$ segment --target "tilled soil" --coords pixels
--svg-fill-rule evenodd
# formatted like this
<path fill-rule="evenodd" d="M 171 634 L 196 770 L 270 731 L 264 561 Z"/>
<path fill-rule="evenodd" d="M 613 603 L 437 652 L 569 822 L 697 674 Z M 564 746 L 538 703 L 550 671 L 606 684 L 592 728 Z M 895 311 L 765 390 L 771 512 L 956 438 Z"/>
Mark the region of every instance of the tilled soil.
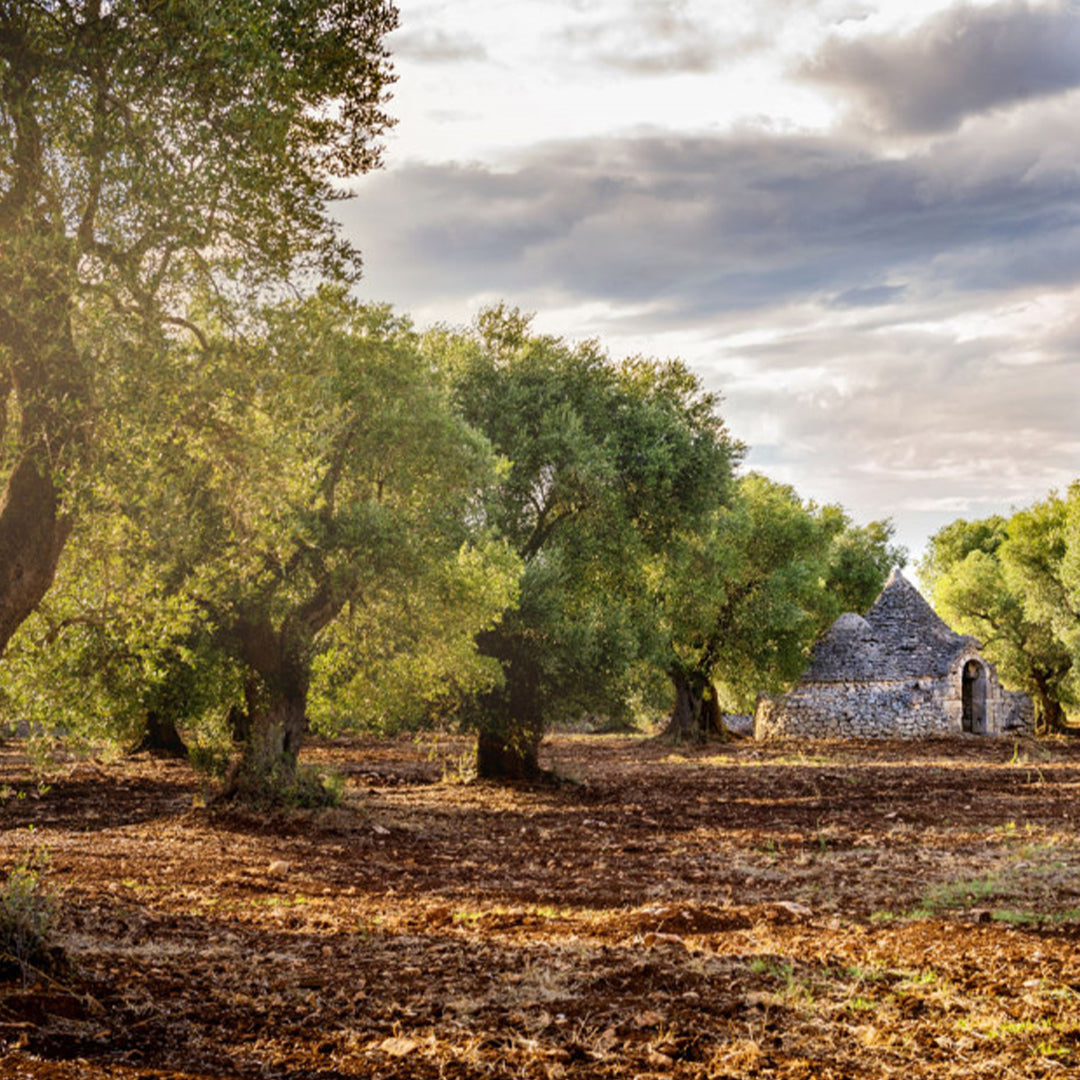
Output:
<path fill-rule="evenodd" d="M 343 741 L 316 745 L 309 756 L 346 774 L 345 804 L 331 811 L 259 813 L 202 809 L 200 782 L 186 765 L 145 758 L 70 766 L 44 783 L 32 774 L 17 742 L 0 747 L 0 866 L 45 852 L 44 877 L 60 894 L 60 938 L 69 966 L 54 977 L 0 982 L 0 1076 L 36 1078 L 385 1077 L 688 1077 L 699 1078 L 1066 1077 L 1080 1070 L 1080 744 L 964 738 L 918 742 L 739 743 L 697 749 L 627 738 L 564 736 L 549 741 L 546 763 L 566 780 L 558 787 L 530 788 L 459 782 L 464 740 Z"/>

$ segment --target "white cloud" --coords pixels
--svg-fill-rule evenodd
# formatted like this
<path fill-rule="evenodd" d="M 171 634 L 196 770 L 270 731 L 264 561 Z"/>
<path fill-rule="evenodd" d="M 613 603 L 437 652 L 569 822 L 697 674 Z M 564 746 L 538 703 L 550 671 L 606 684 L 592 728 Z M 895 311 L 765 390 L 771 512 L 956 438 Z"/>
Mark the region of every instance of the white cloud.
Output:
<path fill-rule="evenodd" d="M 1080 166 L 1070 43 L 1076 6 L 981 2 L 946 9 L 941 0 L 735 0 L 720 6 L 700 0 L 526 0 L 513 6 L 478 0 L 420 4 L 405 1 L 400 93 L 401 129 L 390 155 L 396 167 L 358 182 L 359 198 L 340 213 L 367 258 L 366 296 L 393 301 L 423 321 L 468 322 L 480 306 L 503 299 L 536 312 L 539 329 L 579 337 L 600 336 L 615 351 L 685 356 L 725 398 L 724 413 L 736 435 L 751 443 L 750 463 L 822 501 L 841 501 L 862 519 L 894 515 L 909 547 L 959 514 L 976 517 L 1022 505 L 1075 476 L 1080 450 L 1074 419 L 1080 407 Z M 853 98 L 874 114 L 878 130 L 835 124 Z M 918 84 L 887 100 L 875 95 L 870 68 L 895 90 L 909 74 Z M 789 77 L 815 57 L 816 81 Z"/>

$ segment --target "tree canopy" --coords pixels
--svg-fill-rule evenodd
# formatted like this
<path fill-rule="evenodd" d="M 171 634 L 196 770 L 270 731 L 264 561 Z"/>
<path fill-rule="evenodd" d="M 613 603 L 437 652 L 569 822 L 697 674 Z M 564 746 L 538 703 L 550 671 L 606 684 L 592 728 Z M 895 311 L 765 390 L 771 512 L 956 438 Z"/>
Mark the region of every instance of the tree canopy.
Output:
<path fill-rule="evenodd" d="M 0 651 L 48 589 L 72 522 L 71 474 L 91 445 L 100 395 L 92 322 L 120 318 L 150 337 L 171 326 L 204 335 L 188 306 L 194 292 L 252 290 L 306 272 L 348 277 L 359 271 L 357 253 L 338 236 L 326 208 L 339 191 L 334 182 L 378 164 L 378 137 L 390 122 L 383 108 L 392 77 L 383 38 L 396 24 L 396 9 L 382 0 L 237 0 L 216 4 L 184 0 L 6 0 L 0 7 L 0 313 L 0 642 Z"/>
<path fill-rule="evenodd" d="M 1067 712 L 1079 702 L 1077 676 L 1080 669 L 1080 582 L 1075 569 L 1080 551 L 1080 489 L 1074 484 L 1064 498 L 1055 494 L 1007 518 L 996 516 L 973 522 L 958 519 L 933 536 L 919 570 L 940 614 L 960 630 L 979 638 L 1006 686 L 1028 692 L 1035 704 L 1037 725 L 1043 730 L 1061 729 L 1067 719 Z"/>
<path fill-rule="evenodd" d="M 308 720 L 308 699 L 317 658 L 322 657 L 323 697 L 355 687 L 366 661 L 399 662 L 404 644 L 435 641 L 453 661 L 470 661 L 473 636 L 513 602 L 516 560 L 472 525 L 476 496 L 490 481 L 493 462 L 487 442 L 452 412 L 410 326 L 384 309 L 357 306 L 337 290 L 323 290 L 310 299 L 266 310 L 244 339 L 209 336 L 207 349 L 172 341 L 153 357 L 154 384 L 129 386 L 115 413 L 92 522 L 108 530 L 109 547 L 88 560 L 76 541 L 58 590 L 27 629 L 56 643 L 66 636 L 83 671 L 95 648 L 113 652 L 105 696 L 133 681 L 143 689 L 129 704 L 135 716 L 156 707 L 155 685 L 193 692 L 177 684 L 187 660 L 232 677 L 217 684 L 219 710 L 242 692 L 246 746 L 239 782 L 256 787 L 293 773 Z M 430 687 L 440 674 L 429 657 L 413 683 Z M 118 589 L 102 577 L 118 560 L 130 569 Z M 341 678 L 341 655 L 349 656 L 348 679 Z M 392 623 L 373 622 L 372 610 Z M 161 678 L 146 679 L 151 666 Z"/>
<path fill-rule="evenodd" d="M 673 738 L 703 738 L 712 733 L 722 734 L 720 713 L 751 711 L 757 693 L 780 691 L 803 671 L 811 644 L 842 611 L 864 611 L 878 594 L 892 567 L 903 563 L 903 552 L 890 544 L 892 527 L 881 521 L 858 528 L 839 506 L 807 503 L 790 487 L 753 472 L 741 478 L 728 504 L 716 507 L 704 529 L 682 534 L 666 551 L 657 573 L 658 617 L 669 638 L 663 662 L 675 688 L 675 702 L 668 730 Z"/>
<path fill-rule="evenodd" d="M 653 632 L 644 602 L 648 564 L 675 531 L 702 519 L 728 483 L 739 448 L 729 436 L 718 413 L 716 401 L 683 364 L 634 358 L 612 362 L 593 341 L 573 346 L 559 338 L 532 333 L 527 316 L 500 307 L 482 314 L 473 333 L 434 335 L 430 342 L 449 374 L 453 396 L 463 417 L 486 435 L 508 466 L 483 499 L 484 521 L 515 550 L 523 565 L 518 605 L 478 639 L 480 651 L 500 663 L 501 684 L 470 701 L 469 712 L 479 729 L 478 761 L 481 774 L 526 776 L 537 773 L 537 748 L 546 727 L 562 718 L 618 708 L 629 664 L 644 651 Z"/>

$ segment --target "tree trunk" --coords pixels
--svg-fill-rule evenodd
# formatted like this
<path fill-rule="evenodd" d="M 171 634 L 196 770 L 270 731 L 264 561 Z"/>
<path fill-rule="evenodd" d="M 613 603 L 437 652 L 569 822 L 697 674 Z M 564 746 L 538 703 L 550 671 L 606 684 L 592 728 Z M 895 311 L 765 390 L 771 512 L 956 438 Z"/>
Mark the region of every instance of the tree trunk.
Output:
<path fill-rule="evenodd" d="M 1037 683 L 1035 698 L 1035 728 L 1036 734 L 1049 734 L 1061 732 L 1067 728 L 1065 712 L 1059 700 L 1043 685 Z"/>
<path fill-rule="evenodd" d="M 539 766 L 538 753 L 546 728 L 540 674 L 530 643 L 505 625 L 478 635 L 477 643 L 481 653 L 498 660 L 505 678 L 502 686 L 479 697 L 476 712 L 483 718 L 478 735 L 476 758 L 477 776 L 482 779 L 512 781 L 535 781 L 553 778 Z"/>
<path fill-rule="evenodd" d="M 70 521 L 60 513 L 58 494 L 46 456 L 31 449 L 25 452 L 10 475 L 0 503 L 0 655 L 23 621 L 34 612 L 52 584 L 61 552 L 70 532 Z"/>
<path fill-rule="evenodd" d="M 306 707 L 306 686 L 278 687 L 267 693 L 260 709 L 251 716 L 251 730 L 243 752 L 243 769 L 260 778 L 279 778 L 286 783 L 295 777 L 303 737 L 307 730 Z"/>
<path fill-rule="evenodd" d="M 230 771 L 221 798 L 259 804 L 290 803 L 296 805 L 317 805 L 326 801 L 318 779 L 306 782 L 299 768 L 299 755 L 304 735 L 307 730 L 306 703 L 307 686 L 301 682 L 286 686 L 276 680 L 273 686 L 263 685 L 255 710 L 248 713 L 249 733 L 238 760 Z"/>
<path fill-rule="evenodd" d="M 712 736 L 726 740 L 731 735 L 723 722 L 714 685 L 708 676 L 676 667 L 669 671 L 675 690 L 675 702 L 662 737 L 675 743 L 692 742 L 703 744 Z"/>
<path fill-rule="evenodd" d="M 166 757 L 186 759 L 188 755 L 188 749 L 171 717 L 151 710 L 147 716 L 147 724 L 146 731 L 135 752 L 145 751 L 156 757 Z"/>
<path fill-rule="evenodd" d="M 74 340 L 71 317 L 79 256 L 68 236 L 62 214 L 42 197 L 47 147 L 39 125 L 38 75 L 33 49 L 6 49 L 3 99 L 11 169 L 0 202 L 0 438 L 16 458 L 0 500 L 0 655 L 21 623 L 35 610 L 53 582 L 58 561 L 70 531 L 70 521 L 61 509 L 62 474 L 85 445 L 91 373 Z"/>
<path fill-rule="evenodd" d="M 263 803 L 286 802 L 308 805 L 317 803 L 321 784 L 305 782 L 298 767 L 300 750 L 307 727 L 306 705 L 310 674 L 303 643 L 285 630 L 277 630 L 268 622 L 253 620 L 237 627 L 241 653 L 248 670 L 245 680 L 246 716 L 246 735 L 240 757 L 227 782 L 223 797 Z"/>
<path fill-rule="evenodd" d="M 539 766 L 538 753 L 543 731 L 520 729 L 508 731 L 481 730 L 478 736 L 476 764 L 478 777 L 485 779 L 515 781 L 533 781 L 546 778 L 549 774 Z"/>

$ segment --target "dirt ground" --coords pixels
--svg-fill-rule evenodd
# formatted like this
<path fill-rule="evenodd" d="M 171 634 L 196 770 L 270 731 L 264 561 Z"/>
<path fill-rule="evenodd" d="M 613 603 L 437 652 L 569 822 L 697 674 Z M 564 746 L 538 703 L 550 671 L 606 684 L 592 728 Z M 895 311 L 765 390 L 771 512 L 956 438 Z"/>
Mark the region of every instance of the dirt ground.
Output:
<path fill-rule="evenodd" d="M 815 1078 L 1062 1077 L 1080 1074 L 1080 744 L 960 738 L 919 742 L 739 744 L 678 749 L 626 737 L 564 737 L 550 740 L 545 761 L 569 781 L 552 790 L 462 782 L 463 740 L 345 741 L 314 746 L 309 758 L 337 767 L 347 778 L 344 806 L 331 811 L 260 814 L 202 809 L 199 781 L 186 765 L 148 759 L 70 765 L 44 782 L 32 775 L 17 742 L 0 747 L 0 865 L 6 870 L 32 852 L 47 852 L 46 878 L 61 894 L 61 936 L 71 967 L 55 980 L 0 982 L 0 1077 L 118 1078 L 571 1077 Z"/>

